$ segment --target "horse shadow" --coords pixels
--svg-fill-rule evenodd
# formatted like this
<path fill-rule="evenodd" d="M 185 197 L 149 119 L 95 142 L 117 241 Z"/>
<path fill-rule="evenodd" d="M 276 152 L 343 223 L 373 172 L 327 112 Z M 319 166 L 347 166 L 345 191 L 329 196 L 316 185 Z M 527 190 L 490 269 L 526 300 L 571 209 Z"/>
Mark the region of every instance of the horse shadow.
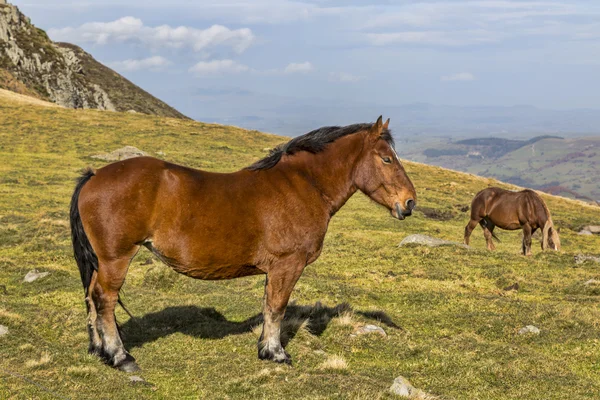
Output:
<path fill-rule="evenodd" d="M 180 333 L 194 337 L 209 339 L 221 339 L 231 335 L 237 335 L 251 332 L 263 322 L 262 312 L 242 321 L 230 321 L 222 314 L 213 308 L 201 308 L 193 305 L 181 306 L 169 307 L 157 312 L 147 314 L 140 318 L 132 318 L 120 326 L 120 331 L 125 343 L 128 348 L 140 347 L 146 344 L 176 333 Z M 391 328 L 400 329 L 384 311 L 368 311 L 352 310 L 349 304 L 344 303 L 331 307 L 324 306 L 318 301 L 315 305 L 301 305 L 291 304 L 287 308 L 282 326 L 282 334 L 281 339 L 284 346 L 295 337 L 299 330 L 304 326 L 312 335 L 321 336 L 333 318 L 349 312 L 382 323 Z"/>

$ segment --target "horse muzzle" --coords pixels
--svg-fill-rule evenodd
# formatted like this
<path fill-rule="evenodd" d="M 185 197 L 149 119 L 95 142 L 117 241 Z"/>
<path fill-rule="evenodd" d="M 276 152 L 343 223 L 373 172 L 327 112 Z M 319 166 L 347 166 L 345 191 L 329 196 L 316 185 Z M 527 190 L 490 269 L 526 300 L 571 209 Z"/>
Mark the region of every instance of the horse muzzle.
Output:
<path fill-rule="evenodd" d="M 408 216 L 412 215 L 412 211 L 415 206 L 415 201 L 412 199 L 410 199 L 406 201 L 406 208 L 402 208 L 398 202 L 395 203 L 394 210 L 392 211 L 392 215 L 398 219 L 403 220 Z"/>

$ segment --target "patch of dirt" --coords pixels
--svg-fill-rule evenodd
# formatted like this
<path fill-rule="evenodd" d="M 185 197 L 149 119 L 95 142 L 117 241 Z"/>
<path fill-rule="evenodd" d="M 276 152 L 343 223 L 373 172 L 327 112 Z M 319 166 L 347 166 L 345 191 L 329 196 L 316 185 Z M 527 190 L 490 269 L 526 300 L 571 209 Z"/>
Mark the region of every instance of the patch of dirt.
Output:
<path fill-rule="evenodd" d="M 440 221 L 447 221 L 453 219 L 455 216 L 455 212 L 448 210 L 443 210 L 427 207 L 419 207 L 417 210 L 423 213 L 426 218 L 432 219 Z"/>

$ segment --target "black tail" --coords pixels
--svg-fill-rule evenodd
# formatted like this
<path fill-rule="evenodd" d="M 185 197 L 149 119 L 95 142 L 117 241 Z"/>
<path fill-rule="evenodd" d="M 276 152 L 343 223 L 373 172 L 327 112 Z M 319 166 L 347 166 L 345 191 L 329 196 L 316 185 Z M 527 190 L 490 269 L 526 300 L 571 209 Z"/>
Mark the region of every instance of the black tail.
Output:
<path fill-rule="evenodd" d="M 88 169 L 78 178 L 74 193 L 73 193 L 70 206 L 70 221 L 72 242 L 76 261 L 79 268 L 86 297 L 87 296 L 93 272 L 98 270 L 98 259 L 92 247 L 84 230 L 79 212 L 78 205 L 79 195 L 82 188 L 91 177 L 95 175 L 91 169 Z"/>

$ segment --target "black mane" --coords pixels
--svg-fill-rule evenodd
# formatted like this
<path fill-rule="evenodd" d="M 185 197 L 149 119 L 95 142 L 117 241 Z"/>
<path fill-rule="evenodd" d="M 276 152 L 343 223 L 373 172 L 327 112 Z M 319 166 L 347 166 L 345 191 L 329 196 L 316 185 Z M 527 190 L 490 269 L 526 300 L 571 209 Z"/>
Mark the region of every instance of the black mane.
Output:
<path fill-rule="evenodd" d="M 286 143 L 280 145 L 271 150 L 268 156 L 254 163 L 245 169 L 252 170 L 260 170 L 269 169 L 275 166 L 280 160 L 284 154 L 291 155 L 301 151 L 306 151 L 313 154 L 320 153 L 331 143 L 342 137 L 361 131 L 371 129 L 373 125 L 372 123 L 364 123 L 360 124 L 355 124 L 342 127 L 338 126 L 328 126 L 317 129 L 295 138 Z M 394 143 L 390 130 L 384 129 L 381 135 L 382 139 L 386 140 L 394 148 Z"/>

